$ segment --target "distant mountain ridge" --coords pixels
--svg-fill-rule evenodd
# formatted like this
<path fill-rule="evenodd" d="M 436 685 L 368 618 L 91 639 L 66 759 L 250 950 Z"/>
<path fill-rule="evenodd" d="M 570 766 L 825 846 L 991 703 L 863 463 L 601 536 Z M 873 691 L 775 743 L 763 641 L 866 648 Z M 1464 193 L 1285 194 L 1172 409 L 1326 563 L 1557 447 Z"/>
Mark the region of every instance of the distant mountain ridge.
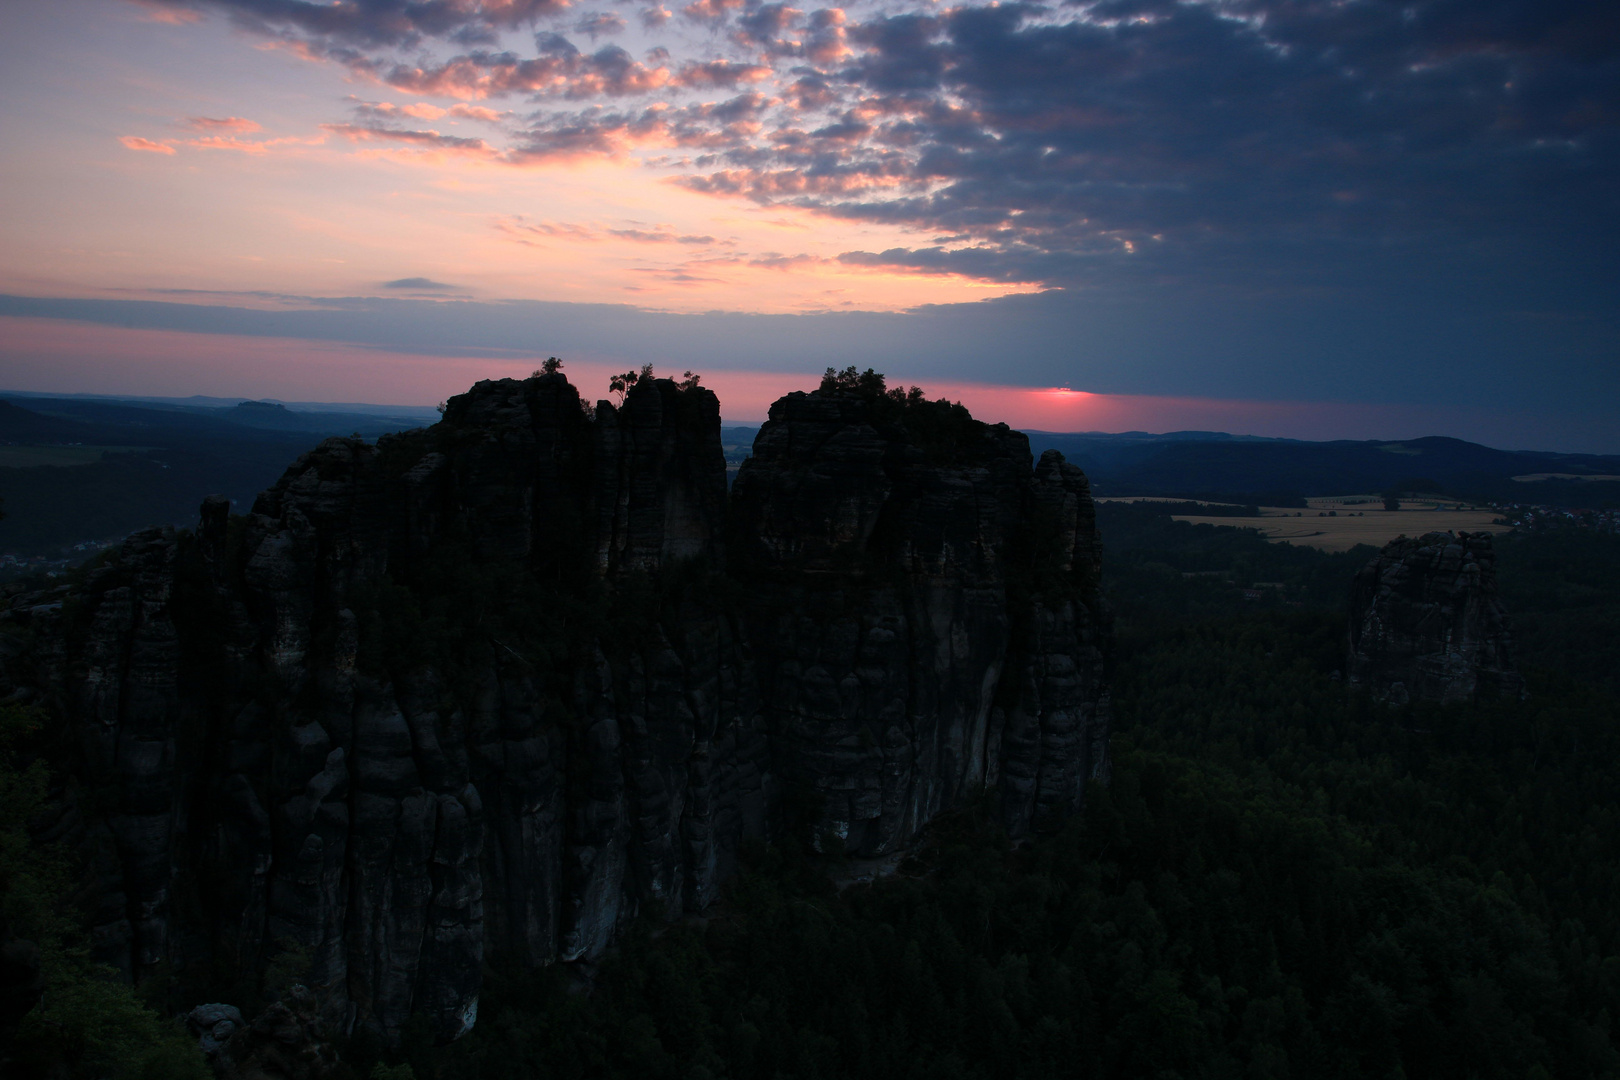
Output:
<path fill-rule="evenodd" d="M 427 425 L 424 416 L 290 409 L 277 402 L 242 402 L 205 406 L 84 396 L 64 397 L 17 396 L 13 401 L 0 394 L 0 446 L 77 446 L 109 448 L 99 458 L 82 464 L 0 468 L 0 497 L 7 517 L 0 521 L 0 552 L 50 556 L 69 544 L 113 539 L 152 524 L 190 522 L 200 497 L 216 492 L 242 504 L 273 482 L 299 454 L 324 437 L 358 435 L 368 438 Z"/>
<path fill-rule="evenodd" d="M 402 408 L 395 412 L 384 412 L 373 406 L 329 407 L 317 405 L 294 408 L 276 400 L 220 399 L 220 404 L 184 404 L 174 400 L 131 399 L 81 395 L 54 397 L 0 393 L 0 400 L 8 401 L 13 409 L 66 421 L 119 428 L 134 427 L 147 434 L 154 430 L 165 432 L 165 438 L 183 438 L 206 433 L 228 434 L 231 428 L 268 428 L 326 435 L 358 433 L 370 437 L 427 425 L 437 420 L 436 410 Z M 11 421 L 0 415 L 0 441 L 14 441 L 8 429 Z M 95 440 L 114 443 L 123 432 L 99 432 Z"/>
<path fill-rule="evenodd" d="M 226 398 L 126 398 L 98 395 L 0 394 L 0 445 L 72 445 L 135 448 L 90 464 L 0 468 L 0 496 L 9 517 L 0 522 L 0 550 L 42 555 L 85 540 L 114 538 L 155 522 L 187 523 L 202 495 L 219 492 L 242 503 L 273 482 L 296 456 L 322 437 L 358 435 L 370 439 L 436 422 L 437 409 Z M 1439 435 L 1416 439 L 1319 442 L 1207 431 L 1068 433 L 1027 430 L 1034 452 L 1055 449 L 1085 470 L 1102 496 L 1173 496 L 1277 505 L 1315 495 L 1380 492 L 1420 481 L 1458 497 L 1589 508 L 1620 504 L 1620 482 L 1566 477 L 1620 475 L 1620 456 L 1501 450 Z M 723 452 L 734 470 L 750 455 L 759 426 L 726 424 L 722 429 Z M 1515 481 L 1514 476 L 1566 474 L 1533 482 Z"/>
<path fill-rule="evenodd" d="M 1318 442 L 1229 436 L 1222 433 L 1177 432 L 1159 436 L 1045 433 L 1028 431 L 1034 450 L 1057 449 L 1087 472 L 1098 494 L 1208 496 L 1237 493 L 1298 496 L 1379 492 L 1424 479 L 1446 493 L 1474 499 L 1500 499 L 1568 505 L 1593 505 L 1620 498 L 1620 484 L 1610 481 L 1550 480 L 1528 483 L 1513 480 L 1515 476 L 1544 473 L 1602 476 L 1620 474 L 1620 456 L 1500 450 L 1454 438 L 1433 436 L 1416 439 Z"/>

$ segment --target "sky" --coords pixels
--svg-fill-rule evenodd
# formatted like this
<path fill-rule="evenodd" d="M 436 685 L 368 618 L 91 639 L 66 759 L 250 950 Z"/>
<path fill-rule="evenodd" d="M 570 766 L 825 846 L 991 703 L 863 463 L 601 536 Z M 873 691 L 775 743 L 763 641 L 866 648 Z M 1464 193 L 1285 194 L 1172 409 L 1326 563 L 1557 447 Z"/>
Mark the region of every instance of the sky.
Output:
<path fill-rule="evenodd" d="M 976 4 L 865 0 L 838 8 L 738 0 L 613 3 L 550 0 L 7 0 L 0 20 L 0 389 L 433 404 L 483 378 L 525 374 L 550 354 L 591 395 L 626 367 L 700 371 L 732 422 L 758 421 L 774 397 L 851 363 L 965 402 L 982 418 L 1047 430 L 1215 430 L 1308 438 L 1405 438 L 1441 433 L 1512 448 L 1620 452 L 1620 4 L 1499 0 L 1157 0 Z"/>

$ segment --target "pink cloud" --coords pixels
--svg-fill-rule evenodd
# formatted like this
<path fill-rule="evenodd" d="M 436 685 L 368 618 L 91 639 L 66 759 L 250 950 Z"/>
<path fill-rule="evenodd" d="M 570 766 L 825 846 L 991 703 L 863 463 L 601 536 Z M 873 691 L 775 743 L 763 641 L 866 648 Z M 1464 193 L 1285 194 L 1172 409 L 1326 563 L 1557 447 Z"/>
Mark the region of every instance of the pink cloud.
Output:
<path fill-rule="evenodd" d="M 520 61 L 510 53 L 460 56 L 433 67 L 409 67 L 400 65 L 385 69 L 375 64 L 355 62 L 351 66 L 395 88 L 417 94 L 480 99 L 515 93 L 552 93 L 575 99 L 597 95 L 620 96 L 648 92 L 670 83 L 670 72 L 664 67 L 651 68 L 629 58 L 623 51 L 609 48 L 594 56 L 546 55 Z"/>
<path fill-rule="evenodd" d="M 206 149 L 219 149 L 257 155 L 268 153 L 268 143 L 243 140 L 231 137 L 206 136 L 201 138 L 186 141 L 186 145 Z"/>
<path fill-rule="evenodd" d="M 897 170 L 886 173 L 879 170 L 849 171 L 816 175 L 795 169 L 779 170 L 723 170 L 704 175 L 670 177 L 667 182 L 701 193 L 726 196 L 741 195 L 762 203 L 789 197 L 811 195 L 845 195 L 877 189 L 913 185 L 913 180 Z"/>
<path fill-rule="evenodd" d="M 242 134 L 254 133 L 262 130 L 261 125 L 254 121 L 244 118 L 231 116 L 223 118 L 197 117 L 189 118 L 188 123 L 195 130 L 212 133 L 223 132 Z"/>
<path fill-rule="evenodd" d="M 593 243 L 616 239 L 642 244 L 669 244 L 695 246 L 731 246 L 736 242 L 705 234 L 684 234 L 665 224 L 654 224 L 650 228 L 597 226 L 589 227 L 575 223 L 546 221 L 530 222 L 521 217 L 498 219 L 495 228 L 517 242 L 536 247 L 537 238 L 560 239 Z"/>
<path fill-rule="evenodd" d="M 797 269 L 807 266 L 827 264 L 831 261 L 823 257 L 806 254 L 785 255 L 778 253 L 767 253 L 748 260 L 748 265 L 761 268 L 782 271 Z"/>
<path fill-rule="evenodd" d="M 853 54 L 847 45 L 847 19 L 845 11 L 839 8 L 828 8 L 813 12 L 810 21 L 811 33 L 806 43 L 805 54 L 813 63 L 825 66 L 844 59 Z"/>
<path fill-rule="evenodd" d="M 763 81 L 771 76 L 772 70 L 769 66 L 742 63 L 725 60 L 716 60 L 702 63 L 689 63 L 684 65 L 674 81 L 680 85 L 695 88 L 722 87 L 729 88 L 741 83 L 753 83 Z"/>
<path fill-rule="evenodd" d="M 623 228 L 606 230 L 608 234 L 617 238 L 639 243 L 695 245 L 706 246 L 721 243 L 717 238 L 711 235 L 682 234 L 665 225 L 658 225 L 650 229 Z"/>
<path fill-rule="evenodd" d="M 460 118 L 473 119 L 488 122 L 499 122 L 504 114 L 490 108 L 460 103 L 449 108 L 449 115 Z"/>
<path fill-rule="evenodd" d="M 495 228 L 515 242 L 529 246 L 542 246 L 536 238 L 561 239 L 582 242 L 601 242 L 602 236 L 593 230 L 576 224 L 563 222 L 529 222 L 521 218 L 506 218 L 495 221 Z"/>
<path fill-rule="evenodd" d="M 130 150 L 142 151 L 171 155 L 176 153 L 175 149 L 169 145 L 142 137 L 126 135 L 119 138 L 120 143 Z"/>
<path fill-rule="evenodd" d="M 496 151 L 483 139 L 442 135 L 436 130 L 410 130 L 386 128 L 370 125 L 340 124 L 321 124 L 323 130 L 342 136 L 354 142 L 375 142 L 394 143 L 416 148 L 483 158 L 497 157 Z"/>
<path fill-rule="evenodd" d="M 745 0 L 693 0 L 693 2 L 683 7 L 680 12 L 684 17 L 698 21 L 715 21 L 725 18 L 729 11 L 742 8 Z"/>
<path fill-rule="evenodd" d="M 173 25 L 184 25 L 198 23 L 203 17 L 202 13 L 193 9 L 175 7 L 152 0 L 130 0 L 133 4 L 142 10 L 142 17 L 144 21 Z"/>

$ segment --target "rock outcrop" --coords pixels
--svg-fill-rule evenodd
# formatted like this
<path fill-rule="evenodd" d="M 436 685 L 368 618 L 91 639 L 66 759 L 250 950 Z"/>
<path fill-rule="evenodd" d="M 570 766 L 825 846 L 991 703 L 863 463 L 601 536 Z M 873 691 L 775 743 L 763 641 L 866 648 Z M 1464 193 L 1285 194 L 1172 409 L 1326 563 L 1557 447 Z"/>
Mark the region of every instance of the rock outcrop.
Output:
<path fill-rule="evenodd" d="M 1356 575 L 1351 594 L 1348 662 L 1349 682 L 1366 687 L 1376 699 L 1398 705 L 1414 700 L 1457 702 L 1482 697 L 1519 697 L 1524 693 L 1523 679 L 1515 670 L 1510 626 L 1496 589 L 1492 539 L 1488 533 L 1434 532 L 1418 538 L 1397 538 Z"/>
<path fill-rule="evenodd" d="M 1108 708 L 1093 509 L 1084 475 L 1052 451 L 1035 464 L 1022 434 L 972 421 L 961 407 L 828 390 L 778 401 L 728 500 L 716 398 L 702 387 L 645 379 L 622 402 L 586 408 L 561 374 L 477 384 L 433 428 L 378 440 L 331 439 L 303 457 L 239 519 L 210 498 L 197 531 L 147 530 L 60 596 L 19 598 L 2 618 L 20 642 L 5 672 L 69 724 L 84 759 L 72 816 L 92 869 L 97 951 L 138 980 L 163 967 L 202 1001 L 228 994 L 208 972 L 262 972 L 275 957 L 308 957 L 304 980 L 337 1036 L 363 1027 L 390 1039 L 412 1015 L 450 1039 L 474 1024 L 486 959 L 534 965 L 599 956 L 628 917 L 702 910 L 735 867 L 743 842 L 799 829 L 813 842 L 873 856 L 902 848 L 938 813 L 988 789 L 1015 833 L 1077 810 L 1087 780 L 1107 777 Z"/>
<path fill-rule="evenodd" d="M 215 1004 L 196 1007 L 187 1017 L 188 1028 L 199 1034 L 199 1047 L 221 1080 L 320 1080 L 353 1072 L 341 1067 L 338 1052 L 332 1044 L 316 995 L 301 985 L 294 985 L 259 1013 L 250 1024 L 244 1023 L 240 1012 L 234 1006 Z"/>
<path fill-rule="evenodd" d="M 1096 593 L 1099 560 L 1089 488 L 1083 473 L 1049 451 L 1032 473 L 1027 438 L 1003 425 L 969 424 L 940 452 L 918 445 L 897 419 L 882 421 L 871 403 L 854 396 L 793 393 L 775 404 L 733 489 L 737 562 L 756 599 L 749 628 L 780 780 L 813 794 L 822 824 L 853 852 L 878 856 L 905 842 L 927 821 L 971 790 L 994 789 L 1009 828 L 1021 833 L 1040 813 L 1065 814 L 1077 808 L 1085 780 L 1106 770 L 1107 697 L 1103 685 Z"/>

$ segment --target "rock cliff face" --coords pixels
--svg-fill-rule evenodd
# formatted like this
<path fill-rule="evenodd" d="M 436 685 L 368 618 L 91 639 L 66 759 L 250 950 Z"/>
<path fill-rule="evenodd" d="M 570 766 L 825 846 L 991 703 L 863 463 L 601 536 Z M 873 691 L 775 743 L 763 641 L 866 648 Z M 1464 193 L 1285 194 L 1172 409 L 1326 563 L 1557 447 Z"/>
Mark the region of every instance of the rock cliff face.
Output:
<path fill-rule="evenodd" d="M 1392 542 L 1356 576 L 1352 589 L 1348 665 L 1350 683 L 1363 685 L 1378 699 L 1401 705 L 1410 700 L 1463 701 L 1478 697 L 1520 697 L 1524 692 L 1523 680 L 1515 670 L 1509 624 L 1496 590 L 1493 547 L 1490 534 L 1435 532 L 1416 538 L 1400 538 Z"/>
<path fill-rule="evenodd" d="M 872 855 L 901 848 L 937 813 L 986 788 L 1015 832 L 1077 809 L 1087 780 L 1107 777 L 1108 708 L 1097 597 L 1098 548 L 1085 476 L 1051 451 L 1034 465 L 1024 436 L 943 407 L 823 391 L 778 401 L 728 501 L 716 398 L 706 390 L 652 379 L 589 412 L 561 374 L 483 383 L 450 402 L 440 425 L 378 442 L 331 439 L 301 459 L 240 518 L 211 498 L 196 531 L 147 530 L 73 588 L 17 600 L 7 614 L 7 681 L 51 706 L 73 734 L 84 764 L 63 812 L 91 859 L 98 950 L 139 980 L 164 965 L 208 999 L 223 989 L 205 974 L 299 962 L 336 1032 L 361 1026 L 389 1036 L 418 1013 L 445 1039 L 473 1025 L 485 958 L 540 964 L 599 956 L 623 921 L 642 911 L 670 919 L 710 903 L 745 841 L 799 828 L 816 843 Z"/>

